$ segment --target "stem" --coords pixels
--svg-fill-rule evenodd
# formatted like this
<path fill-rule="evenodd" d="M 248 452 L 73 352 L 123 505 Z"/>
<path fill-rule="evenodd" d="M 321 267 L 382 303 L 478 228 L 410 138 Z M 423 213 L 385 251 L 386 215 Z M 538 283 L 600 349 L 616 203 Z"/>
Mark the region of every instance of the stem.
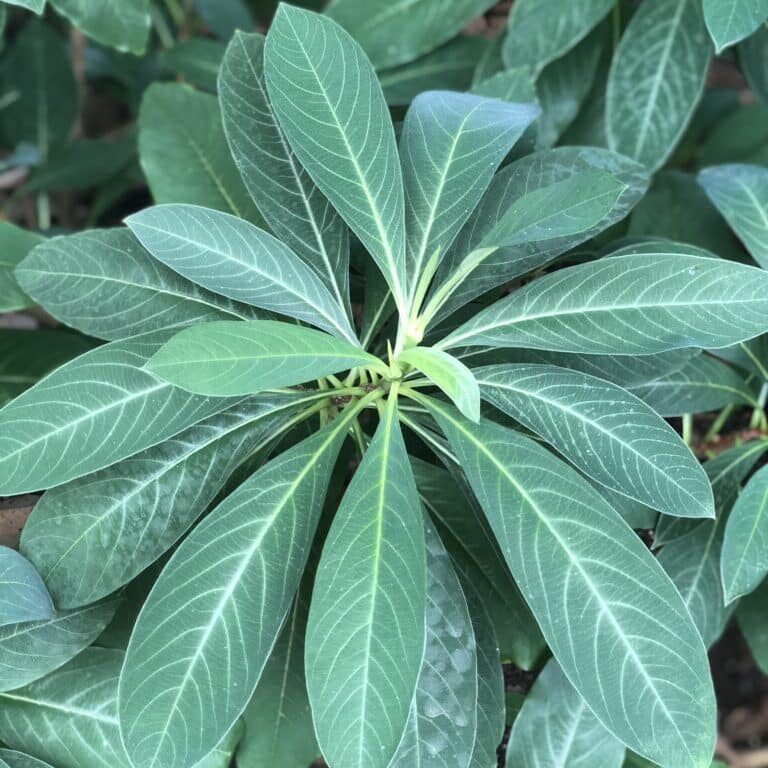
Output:
<path fill-rule="evenodd" d="M 686 445 L 691 446 L 693 439 L 693 414 L 684 414 L 682 418 L 682 438 Z"/>
<path fill-rule="evenodd" d="M 438 452 L 443 455 L 454 463 L 459 464 L 458 460 L 451 451 L 444 446 L 433 436 L 426 430 L 400 410 L 398 414 L 400 421 L 422 439 L 433 451 Z"/>
<path fill-rule="evenodd" d="M 184 11 L 177 1 L 179 0 L 165 0 L 165 4 L 168 11 L 175 24 L 179 27 L 183 26 L 185 19 L 185 15 Z"/>
<path fill-rule="evenodd" d="M 352 432 L 359 453 L 359 457 L 362 458 L 366 450 L 366 443 L 364 435 L 358 419 L 356 418 L 353 423 Z"/>
<path fill-rule="evenodd" d="M 709 442 L 719 435 L 721 430 L 735 408 L 735 404 L 730 404 L 722 409 L 704 436 L 704 443 Z"/>
<path fill-rule="evenodd" d="M 768 397 L 768 382 L 762 384 L 762 386 L 758 397 L 757 404 L 753 411 L 752 417 L 749 425 L 751 429 L 755 429 L 765 422 L 765 408 L 766 400 Z"/>
<path fill-rule="evenodd" d="M 51 228 L 50 202 L 48 193 L 44 192 L 37 195 L 37 211 L 38 227 L 42 232 Z"/>
<path fill-rule="evenodd" d="M 173 46 L 175 41 L 171 32 L 162 13 L 154 4 L 150 4 L 150 12 L 153 24 L 163 47 L 168 48 Z"/>

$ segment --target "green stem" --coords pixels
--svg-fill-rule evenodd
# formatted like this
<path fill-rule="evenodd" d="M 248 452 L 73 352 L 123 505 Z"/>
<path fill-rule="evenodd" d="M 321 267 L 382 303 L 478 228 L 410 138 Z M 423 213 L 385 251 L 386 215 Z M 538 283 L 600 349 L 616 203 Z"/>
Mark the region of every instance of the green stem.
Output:
<path fill-rule="evenodd" d="M 46 192 L 43 192 L 37 195 L 37 220 L 38 228 L 42 231 L 46 231 L 51 228 L 50 198 Z"/>
<path fill-rule="evenodd" d="M 735 408 L 735 404 L 730 404 L 723 408 L 720 412 L 704 436 L 704 442 L 710 442 L 717 437 L 728 419 Z"/>
<path fill-rule="evenodd" d="M 179 27 L 183 26 L 185 19 L 185 15 L 184 11 L 178 2 L 178 0 L 165 0 L 165 4 L 168 11 L 175 24 Z"/>
<path fill-rule="evenodd" d="M 693 439 L 693 414 L 684 414 L 682 418 L 682 439 L 688 446 L 692 445 Z"/>
<path fill-rule="evenodd" d="M 168 48 L 172 47 L 175 42 L 170 29 L 161 11 L 154 5 L 154 4 L 150 4 L 150 12 L 153 24 L 163 47 Z"/>

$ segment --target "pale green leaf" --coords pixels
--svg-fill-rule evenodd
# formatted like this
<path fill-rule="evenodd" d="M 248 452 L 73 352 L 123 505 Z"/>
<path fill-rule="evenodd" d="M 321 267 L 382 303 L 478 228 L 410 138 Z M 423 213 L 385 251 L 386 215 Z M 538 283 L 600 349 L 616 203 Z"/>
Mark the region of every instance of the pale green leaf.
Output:
<path fill-rule="evenodd" d="M 737 598 L 756 589 L 768 572 L 768 560 L 765 555 L 768 548 L 768 468 L 763 468 L 752 477 L 739 496 L 726 523 L 721 559 L 721 572 L 725 601 L 730 603 Z"/>
<path fill-rule="evenodd" d="M 413 347 L 402 353 L 398 361 L 412 366 L 424 374 L 450 398 L 461 412 L 472 421 L 478 421 L 480 417 L 480 391 L 474 375 L 460 360 L 444 352 L 428 347 Z"/>
<path fill-rule="evenodd" d="M 214 322 L 191 327 L 177 334 L 155 354 L 147 366 L 154 374 L 188 391 L 220 397 L 256 393 L 263 390 L 295 385 L 359 366 L 384 366 L 377 359 L 356 346 L 314 329 L 269 320 L 258 320 L 247 322 Z"/>
<path fill-rule="evenodd" d="M 566 677 L 555 659 L 551 659 L 540 674 L 526 698 L 512 728 L 506 752 L 506 766 L 512 768 L 622 768 L 625 752 L 624 745 L 608 732 L 587 707 L 584 701 Z"/>
<path fill-rule="evenodd" d="M 655 169 L 663 164 L 683 134 L 703 89 L 711 53 L 711 47 L 699 0 L 645 0 L 632 17 L 615 54 L 608 81 L 606 116 L 609 147 Z"/>
<path fill-rule="evenodd" d="M 530 72 L 527 67 L 519 67 L 503 70 L 477 82 L 472 87 L 471 92 L 478 95 L 513 102 L 533 104 L 537 101 L 536 88 Z"/>
<path fill-rule="evenodd" d="M 287 450 L 257 471 L 197 526 L 178 548 L 153 588 L 134 628 L 120 680 L 119 707 L 122 738 L 135 767 L 187 768 L 212 750 L 244 710 L 255 689 L 297 589 L 322 508 L 330 473 L 355 411 L 351 410 L 325 428 Z M 222 679 L 237 681 L 237 685 L 221 685 Z"/>
<path fill-rule="evenodd" d="M 262 219 L 245 187 L 232 157 L 223 131 L 219 106 L 215 96 L 195 91 L 188 86 L 175 83 L 154 83 L 146 91 L 143 97 L 139 117 L 139 153 L 141 165 L 156 203 L 183 203 L 203 206 L 223 211 L 260 224 Z"/>
<path fill-rule="evenodd" d="M 768 0 L 703 0 L 703 9 L 707 28 L 718 53 L 727 47 L 751 35 L 768 17 Z"/>
<path fill-rule="evenodd" d="M 415 765 L 425 768 L 470 768 L 477 730 L 478 675 L 476 643 L 470 614 L 460 583 L 447 552 L 432 523 L 427 518 L 425 527 L 427 578 L 426 637 L 424 656 L 414 699 L 406 728 L 389 768 L 411 768 Z"/>
<path fill-rule="evenodd" d="M 9 222 L 0 222 L 0 312 L 8 312 L 20 310 L 31 306 L 33 303 L 20 287 L 15 276 L 14 271 L 17 266 L 35 246 L 44 242 L 44 238 L 35 233 L 24 230 Z"/>
<path fill-rule="evenodd" d="M 422 662 L 425 637 L 426 572 L 422 510 L 397 419 L 396 399 L 391 398 L 373 439 L 340 504 L 324 546 L 312 596 L 307 633 L 306 658 L 307 683 L 318 742 L 327 761 L 336 768 L 386 768 L 395 753 L 406 725 Z"/>
<path fill-rule="evenodd" d="M 206 289 L 235 300 L 302 320 L 356 343 L 355 335 L 343 306 L 339 305 L 315 272 L 284 244 L 268 233 L 243 220 L 222 212 L 191 205 L 172 205 L 168 204 L 146 209 L 127 218 L 126 222 L 138 239 L 153 256 L 183 276 Z"/>
<path fill-rule="evenodd" d="M 536 0 L 517 0 L 510 13 L 503 51 L 504 62 L 507 68 L 526 66 L 538 72 L 549 62 L 561 56 L 576 45 L 612 8 L 613 0 L 556 0 L 547 4 Z"/>
<path fill-rule="evenodd" d="M 16 276 L 23 289 L 50 314 L 60 321 L 92 336 L 112 340 L 167 328 L 181 327 L 199 322 L 228 319 L 252 319 L 259 315 L 253 308 L 219 296 L 183 279 L 175 272 L 151 257 L 128 229 L 91 230 L 72 235 L 54 238 L 37 247 L 16 269 Z"/>
<path fill-rule="evenodd" d="M 411 61 L 435 48 L 458 33 L 465 24 L 483 13 L 494 4 L 494 0 L 385 0 L 368 0 L 364 3 L 354 0 L 332 0 L 326 9 L 326 13 L 345 28 L 361 45 L 377 69 L 389 67 Z"/>
<path fill-rule="evenodd" d="M 356 234 L 379 266 L 392 290 L 400 311 L 406 313 L 406 295 L 404 204 L 402 178 L 393 127 L 380 86 L 370 64 L 358 43 L 331 19 L 282 3 L 270 28 L 265 44 L 265 74 L 273 108 L 294 152 L 311 177 Z"/>
<path fill-rule="evenodd" d="M 38 14 L 42 13 L 45 7 L 46 0 L 3 0 L 3 2 L 22 7 L 34 12 Z"/>
<path fill-rule="evenodd" d="M 0 626 L 51 619 L 54 615 L 54 606 L 43 579 L 33 565 L 19 553 L 5 546 L 0 546 Z"/>
<path fill-rule="evenodd" d="M 160 380 L 142 367 L 169 337 L 166 331 L 109 344 L 86 353 L 62 366 L 0 410 L 0 495 L 11 495 L 53 487 L 105 467 L 174 436 L 188 427 L 229 406 L 231 401 L 192 395 Z M 77 401 L 73 400 L 72 391 L 80 392 Z"/>
<path fill-rule="evenodd" d="M 712 202 L 717 208 L 758 264 L 768 269 L 768 168 L 755 165 L 730 164 L 707 168 L 699 173 L 698 179 Z"/>
<path fill-rule="evenodd" d="M 665 765 L 681 768 L 699 768 L 711 757 L 715 736 L 715 703 L 705 649 L 678 593 L 645 546 L 587 482 L 529 438 L 487 421 L 475 426 L 432 400 L 429 406 L 446 433 L 491 524 L 509 566 L 563 670 L 600 721 L 623 743 Z"/>
<path fill-rule="evenodd" d="M 219 79 L 219 95 L 225 132 L 234 158 L 247 188 L 273 232 L 313 269 L 330 290 L 340 307 L 349 307 L 348 263 L 350 257 L 347 227 L 314 183 L 291 149 L 274 115 L 266 90 L 263 61 L 264 39 L 262 35 L 237 33 L 228 46 Z"/>
<path fill-rule="evenodd" d="M 689 517 L 714 517 L 714 505 L 710 484 L 698 461 L 673 429 L 638 398 L 616 385 L 575 371 L 544 365 L 509 364 L 482 368 L 474 370 L 483 398 L 546 440 L 584 473 L 611 489 L 670 515 Z"/>
<path fill-rule="evenodd" d="M 0 757 L 9 768 L 52 768 L 49 764 L 28 755 L 12 750 L 0 749 Z"/>
<path fill-rule="evenodd" d="M 768 331 L 768 274 L 763 270 L 715 258 L 687 255 L 684 246 L 670 246 L 667 253 L 613 256 L 563 269 L 534 281 L 482 311 L 439 343 L 438 348 L 469 346 L 527 347 L 555 351 L 595 354 L 651 354 L 677 348 L 726 346 Z"/>

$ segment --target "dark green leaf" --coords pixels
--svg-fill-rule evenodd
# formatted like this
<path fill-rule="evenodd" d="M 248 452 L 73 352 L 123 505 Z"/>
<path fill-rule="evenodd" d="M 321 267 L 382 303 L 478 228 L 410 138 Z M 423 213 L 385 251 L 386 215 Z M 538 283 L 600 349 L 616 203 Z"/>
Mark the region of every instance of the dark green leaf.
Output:
<path fill-rule="evenodd" d="M 15 268 L 35 246 L 43 242 L 44 238 L 34 233 L 22 229 L 9 222 L 0 222 L 0 312 L 10 312 L 26 308 L 33 304 L 29 297 L 21 290 L 14 273 Z"/>

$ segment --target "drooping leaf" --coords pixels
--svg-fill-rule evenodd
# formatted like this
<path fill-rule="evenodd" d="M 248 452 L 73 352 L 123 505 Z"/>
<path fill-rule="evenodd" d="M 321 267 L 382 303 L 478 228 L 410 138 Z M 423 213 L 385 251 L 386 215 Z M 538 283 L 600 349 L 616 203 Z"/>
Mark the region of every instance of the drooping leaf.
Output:
<path fill-rule="evenodd" d="M 176 335 L 156 353 L 147 366 L 156 375 L 188 391 L 220 397 L 255 393 L 268 389 L 301 384 L 326 375 L 365 365 L 384 366 L 376 358 L 347 342 L 313 329 L 269 320 L 257 320 L 248 322 L 216 322 L 194 326 Z"/>
<path fill-rule="evenodd" d="M 584 473 L 611 489 L 668 514 L 686 517 L 714 517 L 714 505 L 710 484 L 698 461 L 672 428 L 640 400 L 622 388 L 597 378 L 555 366 L 512 364 L 485 367 L 474 370 L 483 398 L 545 439 Z"/>
<path fill-rule="evenodd" d="M 22 229 L 9 222 L 0 222 L 0 312 L 8 312 L 21 310 L 34 304 L 20 287 L 14 273 L 15 268 L 33 248 L 44 241 L 42 237 L 34 233 Z"/>
<path fill-rule="evenodd" d="M 208 92 L 216 93 L 217 87 L 219 72 L 226 49 L 223 43 L 205 38 L 194 37 L 186 40 L 179 40 L 171 47 L 160 52 L 159 60 L 165 68 L 183 77 L 185 81 Z"/>
<path fill-rule="evenodd" d="M 266 89 L 263 58 L 264 39 L 262 35 L 237 33 L 228 46 L 219 80 L 219 95 L 225 131 L 232 153 L 246 186 L 271 229 L 311 267 L 330 290 L 340 307 L 347 308 L 349 304 L 348 267 L 349 254 L 348 233 L 345 224 L 316 186 L 291 149 L 274 115 Z"/>
<path fill-rule="evenodd" d="M 536 280 L 480 312 L 438 344 L 439 349 L 475 345 L 530 348 L 592 354 L 652 354 L 676 348 L 726 346 L 768 331 L 768 276 L 763 270 L 714 258 L 687 255 L 684 246 L 670 245 L 667 253 L 614 256 L 560 270 Z"/>
<path fill-rule="evenodd" d="M 370 64 L 358 43 L 331 19 L 283 3 L 278 10 L 267 36 L 264 55 L 267 86 L 274 111 L 293 151 L 314 181 L 359 238 L 381 269 L 402 313 L 406 308 L 405 237 L 402 176 L 392 124 L 380 86 Z"/>
<path fill-rule="evenodd" d="M 174 83 L 154 83 L 146 91 L 143 97 L 139 117 L 139 153 L 141 164 L 156 203 L 185 203 L 221 210 L 260 224 L 262 219 L 245 187 L 229 150 L 222 126 L 220 110 L 216 98 L 212 95 L 195 91 L 188 86 Z"/>
<path fill-rule="evenodd" d="M 194 283 L 232 299 L 293 317 L 321 327 L 354 343 L 356 339 L 343 306 L 339 305 L 314 271 L 301 260 L 284 244 L 265 231 L 229 214 L 196 206 L 168 204 L 146 209 L 127 218 L 126 223 L 139 240 L 154 257 Z"/>
<path fill-rule="evenodd" d="M 388 768 L 410 768 L 416 764 L 425 768 L 470 768 L 477 731 L 478 672 L 476 643 L 470 613 L 458 578 L 439 536 L 432 523 L 427 518 L 425 526 L 427 576 L 426 635 L 424 657 L 408 722 L 394 758 Z"/>
<path fill-rule="evenodd" d="M 609 11 L 614 3 L 610 0 L 561 0 L 546 5 L 534 0 L 517 0 L 510 14 L 503 50 L 503 56 L 506 67 L 511 68 L 522 66 L 529 67 L 537 73 L 547 64 L 565 53 L 580 41 Z"/>
<path fill-rule="evenodd" d="M 622 768 L 625 752 L 623 744 L 607 731 L 587 707 L 583 699 L 568 680 L 555 659 L 551 659 L 543 669 L 525 700 L 511 732 L 506 753 L 506 765 L 511 768 L 592 768 L 598 765 L 602 768 Z"/>
<path fill-rule="evenodd" d="M 752 165 L 730 164 L 707 168 L 699 173 L 698 180 L 705 190 L 710 199 L 726 220 L 757 263 L 768 269 L 768 168 Z"/>
<path fill-rule="evenodd" d="M 151 257 L 127 229 L 91 230 L 49 240 L 34 250 L 16 269 L 17 279 L 27 294 L 58 320 L 92 336 L 112 340 L 124 338 L 160 329 L 181 327 L 199 322 L 228 319 L 252 319 L 258 315 L 251 307 L 234 302 L 198 287 Z"/>
<path fill-rule="evenodd" d="M 751 35 L 768 17 L 768 0 L 703 0 L 703 9 L 707 28 L 718 53 L 727 47 Z"/>
<path fill-rule="evenodd" d="M 766 556 L 768 529 L 768 468 L 763 468 L 752 477 L 739 496 L 726 523 L 721 558 L 721 573 L 726 604 L 731 603 L 737 598 L 751 592 L 758 587 L 768 572 L 768 563 Z"/>
<path fill-rule="evenodd" d="M 59 368 L 0 410 L 0 495 L 11 495 L 53 487 L 107 466 L 161 442 L 230 405 L 232 401 L 191 395 L 157 378 L 142 367 L 170 336 L 166 331 L 109 344 L 86 353 Z M 71 398 L 73 389 L 83 393 L 77 402 Z"/>
<path fill-rule="evenodd" d="M 317 396 L 269 396 L 250 399 L 203 421 L 172 438 L 115 465 L 47 492 L 36 505 L 23 530 L 21 549 L 40 570 L 59 607 L 70 608 L 91 603 L 125 585 L 167 550 L 210 504 L 238 465 L 281 431 L 302 406 L 317 400 Z"/>
<path fill-rule="evenodd" d="M 747 595 L 739 602 L 736 615 L 741 632 L 748 645 L 755 662 L 764 675 L 768 672 L 768 618 L 765 611 L 765 601 L 768 594 L 768 581 L 764 581 L 755 591 Z"/>
<path fill-rule="evenodd" d="M 416 0 L 406 3 L 392 3 L 387 0 L 369 0 L 364 4 L 351 0 L 333 0 L 326 9 L 326 13 L 345 28 L 360 44 L 376 68 L 381 69 L 411 61 L 435 48 L 458 33 L 467 22 L 482 14 L 494 4 L 493 0 Z"/>
<path fill-rule="evenodd" d="M 539 622 L 543 633 L 567 676 L 602 723 L 624 743 L 662 764 L 698 768 L 711 756 L 715 737 L 715 703 L 705 650 L 681 598 L 648 550 L 589 484 L 535 442 L 511 430 L 489 422 L 474 425 L 432 400 L 429 407 L 448 437 L 500 543 L 508 565 Z"/>
<path fill-rule="evenodd" d="M 252 695 L 295 594 L 318 521 L 332 467 L 355 410 L 351 411 L 266 464 L 228 496 L 181 544 L 161 574 L 143 608 L 132 635 L 120 680 L 119 709 L 122 738 L 135 768 L 163 765 L 169 768 L 186 768 L 210 752 L 242 713 Z M 237 681 L 237 685 L 220 685 L 222 679 Z"/>
<path fill-rule="evenodd" d="M 386 768 L 395 753 L 408 719 L 424 652 L 426 571 L 422 511 L 397 419 L 396 398 L 391 398 L 371 443 L 342 500 L 325 543 L 314 586 L 307 630 L 306 661 L 307 684 L 318 741 L 326 760 L 337 768 Z"/>
<path fill-rule="evenodd" d="M 633 16 L 622 38 L 612 63 L 608 84 L 606 116 L 609 147 L 654 169 L 662 165 L 673 150 L 687 125 L 701 94 L 711 54 L 711 47 L 699 0 L 650 0 L 642 4 Z"/>
<path fill-rule="evenodd" d="M 0 546 L 0 626 L 51 619 L 54 614 L 54 606 L 43 579 L 33 565 L 19 553 L 5 546 Z"/>

